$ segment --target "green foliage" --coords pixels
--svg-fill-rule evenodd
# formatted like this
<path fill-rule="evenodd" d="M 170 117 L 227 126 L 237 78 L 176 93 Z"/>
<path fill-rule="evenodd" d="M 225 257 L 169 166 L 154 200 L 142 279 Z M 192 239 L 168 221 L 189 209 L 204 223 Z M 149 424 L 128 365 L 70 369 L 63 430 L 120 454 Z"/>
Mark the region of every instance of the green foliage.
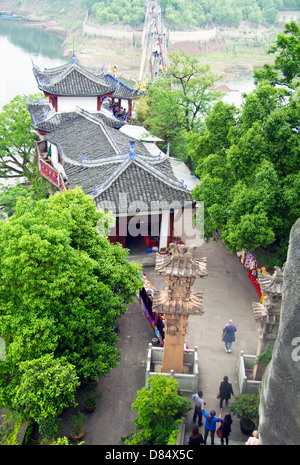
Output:
<path fill-rule="evenodd" d="M 255 82 L 257 83 L 265 80 L 273 85 L 280 84 L 289 88 L 295 89 L 293 82 L 300 74 L 300 28 L 295 21 L 286 24 L 283 33 L 278 34 L 277 37 L 276 43 L 269 48 L 268 53 L 271 54 L 276 54 L 275 57 L 274 65 L 265 65 L 262 70 L 258 70 L 254 72 Z"/>
<path fill-rule="evenodd" d="M 140 24 L 144 21 L 145 13 L 143 0 L 111 0 L 109 1 L 105 0 L 94 2 L 91 6 L 91 11 L 96 21 L 100 24 L 105 24 L 110 23 L 117 24 L 121 23 L 126 24 L 133 26 Z"/>
<path fill-rule="evenodd" d="M 212 89 L 217 78 L 210 70 L 209 66 L 201 66 L 197 58 L 189 56 L 181 51 L 170 55 L 170 64 L 167 70 L 149 87 L 146 101 L 147 107 L 144 111 L 146 118 L 143 124 L 155 135 L 163 139 L 165 143 L 161 146 L 165 150 L 167 145 L 170 144 L 171 155 L 186 161 L 186 154 L 187 133 L 193 130 L 197 131 L 202 126 L 203 122 L 204 116 L 208 114 L 214 101 L 221 97 L 221 93 L 217 92 Z"/>
<path fill-rule="evenodd" d="M 157 375 L 149 379 L 149 389 L 143 388 L 137 392 L 138 396 L 136 400 L 132 405 L 132 410 L 138 410 L 137 418 L 133 421 L 136 427 L 137 433 L 133 434 L 131 439 L 127 439 L 125 443 L 130 445 L 142 444 L 165 445 L 173 443 L 179 424 L 181 420 L 191 408 L 190 402 L 184 397 L 178 394 L 179 385 L 175 379 L 161 375 Z"/>
<path fill-rule="evenodd" d="M 81 428 L 82 430 L 83 425 L 87 420 L 87 415 L 82 412 L 78 411 L 77 412 L 77 413 L 71 416 L 71 419 L 74 425 L 75 435 L 80 434 Z"/>
<path fill-rule="evenodd" d="M 57 430 L 53 428 L 56 423 L 57 418 L 62 412 L 66 408 L 72 404 L 75 405 L 75 391 L 79 384 L 79 379 L 76 374 L 75 369 L 65 358 L 54 358 L 53 354 L 47 354 L 37 359 L 20 363 L 19 368 L 21 374 L 18 389 L 17 387 L 14 403 L 15 408 L 23 413 L 26 418 L 32 418 L 39 424 L 40 432 L 48 437 L 52 437 Z"/>
<path fill-rule="evenodd" d="M 33 148 L 36 135 L 33 129 L 30 115 L 27 109 L 25 98 L 21 96 L 17 96 L 8 104 L 4 105 L 0 114 L 0 177 L 7 179 L 11 179 L 20 178 L 24 176 L 29 179 L 32 172 Z"/>
<path fill-rule="evenodd" d="M 0 178 L 16 181 L 7 185 L 0 185 L 0 214 L 5 218 L 5 215 L 11 216 L 14 212 L 18 198 L 31 198 L 37 200 L 47 197 L 51 193 L 53 193 L 55 188 L 50 186 L 50 184 L 40 176 L 34 154 L 34 144 L 36 135 L 33 129 L 31 118 L 28 111 L 25 98 L 21 96 L 17 96 L 8 104 L 3 106 L 2 112 L 0 114 Z M 40 94 L 31 95 L 32 101 L 40 96 Z"/>
<path fill-rule="evenodd" d="M 59 445 L 57 446 L 66 445 L 70 445 L 69 439 L 66 437 L 60 437 L 55 440 L 53 441 L 48 445 Z"/>
<path fill-rule="evenodd" d="M 272 25 L 277 22 L 278 13 L 284 5 L 284 9 L 298 9 L 297 0 L 285 0 L 283 6 L 281 0 L 230 0 L 207 0 L 203 3 L 198 0 L 160 0 L 159 4 L 162 10 L 164 20 L 171 29 L 177 29 L 189 27 L 203 27 L 212 22 L 218 26 L 238 27 L 242 21 L 247 21 L 253 24 L 257 25 L 261 24 Z M 144 10 L 144 1 L 140 0 L 104 0 L 100 1 L 94 0 L 82 0 L 82 4 L 91 10 L 95 19 L 101 24 L 110 22 L 117 23 L 122 22 L 133 26 L 138 24 L 143 20 Z"/>
<path fill-rule="evenodd" d="M 3 442 L 0 442 L 1 445 L 20 445 L 18 441 L 17 442 L 17 438 L 21 425 L 22 427 L 23 420 L 20 418 L 18 418 L 13 424 L 13 425 L 10 430 L 4 431 L 4 433 L 4 437 Z M 5 433 L 9 433 L 7 434 L 5 434 Z"/>
<path fill-rule="evenodd" d="M 18 181 L 13 185 L 0 185 L 0 215 L 2 214 L 3 218 L 7 216 L 11 216 L 15 212 L 16 206 L 18 199 L 30 198 L 35 201 L 45 198 L 50 194 L 48 193 L 54 193 L 57 189 L 51 184 L 47 181 L 39 174 L 36 176 L 30 176 L 31 180 L 31 184 L 25 183 L 21 183 Z"/>
<path fill-rule="evenodd" d="M 299 117 L 300 105 L 297 99 L 290 98 L 285 88 L 279 87 L 271 80 L 261 79 L 253 92 L 247 95 L 240 110 L 218 101 L 205 121 L 204 129 L 198 133 L 191 133 L 188 137 L 188 152 L 193 161 L 197 164 L 196 173 L 202 182 L 193 191 L 194 200 L 204 201 L 205 220 L 204 225 L 206 239 L 213 237 L 217 231 L 229 250 L 233 252 L 240 251 L 243 247 L 255 253 L 259 249 L 261 259 L 268 265 L 268 257 L 272 251 L 271 264 L 282 265 L 286 258 L 290 229 L 300 215 L 299 162 Z"/>
<path fill-rule="evenodd" d="M 262 364 L 268 365 L 270 362 L 272 358 L 273 349 L 269 347 L 259 354 L 256 358 L 255 364 L 264 363 Z"/>
<path fill-rule="evenodd" d="M 257 419 L 259 415 L 259 406 L 260 398 L 258 394 L 243 394 L 236 396 L 228 408 L 231 413 L 235 415 L 240 419 L 244 418 L 248 419 L 253 420 Z"/>
<path fill-rule="evenodd" d="M 97 402 L 101 397 L 101 391 L 100 393 L 95 385 L 93 385 L 87 384 L 84 388 L 81 395 L 82 395 L 83 401 L 85 406 L 88 407 L 94 407 L 97 403 Z"/>
<path fill-rule="evenodd" d="M 64 359 L 75 368 L 76 374 L 82 382 L 89 378 L 96 379 L 102 374 L 106 374 L 119 363 L 120 351 L 115 347 L 118 337 L 115 328 L 115 321 L 126 309 L 126 304 L 134 299 L 142 283 L 138 273 L 139 265 L 129 262 L 126 258 L 128 251 L 119 246 L 112 245 L 105 236 L 97 234 L 96 225 L 104 213 L 96 210 L 94 200 L 79 188 L 62 193 L 58 193 L 46 199 L 35 202 L 28 198 L 18 202 L 15 214 L 0 226 L 0 336 L 6 341 L 6 360 L 0 363 L 0 405 L 12 409 L 20 381 L 20 363 L 38 359 L 52 352 L 55 359 Z"/>
<path fill-rule="evenodd" d="M 74 445 L 74 443 L 70 442 L 68 438 L 66 437 L 59 437 L 55 440 L 47 441 L 42 444 L 48 445 L 61 446 L 70 445 Z M 78 441 L 80 442 L 76 442 L 76 445 L 83 445 L 86 443 L 83 441 Z"/>

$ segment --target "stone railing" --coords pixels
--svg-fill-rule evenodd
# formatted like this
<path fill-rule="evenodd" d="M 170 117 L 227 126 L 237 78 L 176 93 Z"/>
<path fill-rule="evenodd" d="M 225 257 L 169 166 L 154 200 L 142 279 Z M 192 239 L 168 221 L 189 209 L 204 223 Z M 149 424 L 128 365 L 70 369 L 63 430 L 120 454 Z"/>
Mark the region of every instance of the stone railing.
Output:
<path fill-rule="evenodd" d="M 199 367 L 198 364 L 198 350 L 196 346 L 194 349 L 184 349 L 184 357 L 183 364 L 187 369 L 187 373 L 176 373 L 172 370 L 168 373 L 164 373 L 159 369 L 162 365 L 164 348 L 160 347 L 152 347 L 152 344 L 148 344 L 147 358 L 146 365 L 146 378 L 145 383 L 148 388 L 148 379 L 158 374 L 169 376 L 173 376 L 178 383 L 182 392 L 196 392 L 198 388 Z"/>
<path fill-rule="evenodd" d="M 241 351 L 238 360 L 238 364 L 237 368 L 238 374 L 238 378 L 240 394 L 258 394 L 261 381 L 258 381 L 251 379 L 256 359 L 256 355 L 245 355 L 243 351 Z"/>

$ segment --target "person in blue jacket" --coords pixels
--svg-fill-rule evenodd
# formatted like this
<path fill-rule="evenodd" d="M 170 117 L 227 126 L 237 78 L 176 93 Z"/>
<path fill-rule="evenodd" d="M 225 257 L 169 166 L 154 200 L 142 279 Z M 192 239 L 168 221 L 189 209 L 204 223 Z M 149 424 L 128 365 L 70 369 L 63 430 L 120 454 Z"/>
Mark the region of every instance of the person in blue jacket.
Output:
<path fill-rule="evenodd" d="M 204 440 L 204 444 L 206 444 L 206 441 L 209 433 L 210 433 L 211 439 L 211 445 L 214 445 L 214 437 L 216 429 L 216 425 L 217 423 L 222 421 L 221 417 L 222 411 L 222 409 L 221 409 L 219 417 L 216 417 L 216 412 L 212 409 L 209 414 L 203 409 L 202 408 L 202 413 L 206 420 L 205 425 Z"/>
<path fill-rule="evenodd" d="M 222 339 L 225 344 L 225 348 L 226 352 L 231 352 L 232 350 L 232 344 L 235 340 L 235 333 L 237 330 L 236 326 L 234 325 L 233 324 L 232 320 L 229 320 L 227 324 L 223 329 Z"/>

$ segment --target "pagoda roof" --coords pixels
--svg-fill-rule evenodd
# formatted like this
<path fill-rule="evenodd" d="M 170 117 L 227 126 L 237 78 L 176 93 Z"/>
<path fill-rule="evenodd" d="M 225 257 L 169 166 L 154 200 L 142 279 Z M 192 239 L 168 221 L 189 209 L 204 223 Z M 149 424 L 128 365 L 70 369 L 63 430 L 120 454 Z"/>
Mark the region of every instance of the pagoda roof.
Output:
<path fill-rule="evenodd" d="M 135 99 L 139 97 L 143 93 L 131 87 L 121 81 L 121 79 L 114 76 L 108 73 L 109 74 L 105 74 L 105 81 L 108 85 L 112 85 L 117 84 L 117 87 L 112 97 L 114 98 L 130 100 Z"/>
<path fill-rule="evenodd" d="M 183 277 L 192 277 L 196 278 L 201 277 L 207 277 L 207 272 L 206 257 L 200 259 L 193 257 L 193 254 L 196 249 L 196 245 L 187 246 L 182 244 L 178 245 L 174 243 L 170 243 L 170 255 L 157 255 L 156 258 L 155 272 L 158 274 Z"/>
<path fill-rule="evenodd" d="M 131 100 L 139 98 L 142 92 L 131 87 L 125 83 L 120 78 L 108 73 L 104 73 L 104 66 L 99 70 L 86 67 L 78 63 L 73 54 L 73 58 L 71 62 L 54 68 L 41 70 L 33 62 L 33 72 L 37 82 L 39 89 L 50 94 L 56 95 L 81 96 L 91 96 L 111 94 L 113 98 Z"/>
<path fill-rule="evenodd" d="M 48 99 L 38 99 L 37 101 L 33 101 L 25 96 L 26 100 L 27 108 L 28 108 L 33 124 L 43 121 L 50 116 L 48 115 L 52 113 L 53 113 L 53 108 L 51 104 L 49 103 Z"/>
<path fill-rule="evenodd" d="M 47 132 L 51 132 L 59 128 L 66 123 L 70 122 L 78 117 L 76 110 L 72 111 L 64 112 L 56 112 L 53 108 L 51 104 L 46 104 L 38 102 L 32 102 L 28 101 L 27 106 L 35 129 Z M 97 119 L 104 122 L 107 126 L 119 129 L 121 127 L 126 123 L 100 110 L 100 112 L 92 113 L 92 116 Z"/>
<path fill-rule="evenodd" d="M 104 120 L 84 110 L 77 108 L 72 117 L 61 121 L 61 125 L 42 137 L 58 147 L 68 181 L 72 187 L 81 186 L 85 193 L 92 196 L 101 208 L 115 204 L 116 212 L 129 211 L 128 206 L 135 212 L 137 207 L 143 210 L 153 208 L 153 202 L 165 202 L 169 204 L 175 201 L 182 207 L 186 201 L 192 202 L 191 194 L 186 188 L 174 175 L 168 154 L 161 153 L 157 155 L 152 155 L 141 141 L 131 141 L 130 137 L 118 130 L 105 124 Z M 120 194 L 126 194 L 126 205 L 120 205 L 119 198 Z"/>
<path fill-rule="evenodd" d="M 73 58 L 72 62 L 50 69 L 40 70 L 37 66 L 33 64 L 33 72 L 37 82 L 38 88 L 44 92 L 54 95 L 71 96 L 95 96 L 111 94 L 116 90 L 118 84 L 116 81 L 108 83 L 105 79 L 103 72 L 97 72 L 81 65 Z"/>

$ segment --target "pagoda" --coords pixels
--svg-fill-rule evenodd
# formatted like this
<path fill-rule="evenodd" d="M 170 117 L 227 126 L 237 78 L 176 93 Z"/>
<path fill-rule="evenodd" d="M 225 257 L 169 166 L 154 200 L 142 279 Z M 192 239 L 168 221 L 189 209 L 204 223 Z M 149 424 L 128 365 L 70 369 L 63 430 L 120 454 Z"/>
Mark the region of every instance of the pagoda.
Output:
<path fill-rule="evenodd" d="M 155 246 L 161 249 L 167 248 L 172 241 L 174 210 L 193 206 L 192 197 L 183 180 L 176 179 L 168 153 L 162 153 L 153 142 L 151 146 L 140 136 L 128 136 L 126 132 L 127 122 L 131 115 L 132 102 L 142 96 L 142 91 L 130 88 L 114 75 L 105 72 L 103 68 L 97 72 L 79 64 L 73 55 L 72 62 L 52 69 L 39 70 L 34 64 L 33 69 L 39 89 L 44 92 L 45 98 L 35 101 L 27 99 L 27 105 L 35 128 L 40 137 L 36 145 L 36 155 L 40 173 L 61 191 L 79 186 L 96 201 L 97 208 L 112 212 L 116 220 L 115 226 L 111 229 L 109 239 L 126 247 L 126 238 L 141 235 L 144 239 L 146 248 Z M 122 105 L 127 103 L 127 120 L 116 118 L 110 109 L 113 104 Z"/>
<path fill-rule="evenodd" d="M 142 93 L 138 90 L 131 88 L 116 77 L 116 68 L 113 74 L 105 73 L 104 66 L 99 70 L 88 68 L 78 63 L 74 54 L 71 62 L 54 68 L 41 70 L 33 63 L 33 71 L 38 87 L 48 99 L 49 103 L 54 108 L 56 112 L 63 112 L 73 110 L 80 102 L 80 106 L 84 109 L 91 112 L 99 112 L 104 101 L 110 98 L 112 106 L 117 102 L 118 109 L 125 103 L 127 108 L 127 119 L 131 119 L 132 107 L 132 102 L 140 97 Z"/>
<path fill-rule="evenodd" d="M 184 343 L 189 315 L 203 316 L 203 292 L 195 293 L 192 289 L 193 284 L 197 278 L 207 277 L 206 257 L 199 259 L 192 256 L 197 247 L 193 246 L 188 247 L 183 245 L 170 244 L 170 255 L 161 255 L 157 254 L 155 272 L 158 274 L 165 276 L 167 286 L 164 291 L 155 290 L 153 300 L 153 310 L 164 314 L 166 326 L 162 368 L 162 372 L 166 373 L 172 370 L 176 373 L 183 373 L 184 347 Z"/>

